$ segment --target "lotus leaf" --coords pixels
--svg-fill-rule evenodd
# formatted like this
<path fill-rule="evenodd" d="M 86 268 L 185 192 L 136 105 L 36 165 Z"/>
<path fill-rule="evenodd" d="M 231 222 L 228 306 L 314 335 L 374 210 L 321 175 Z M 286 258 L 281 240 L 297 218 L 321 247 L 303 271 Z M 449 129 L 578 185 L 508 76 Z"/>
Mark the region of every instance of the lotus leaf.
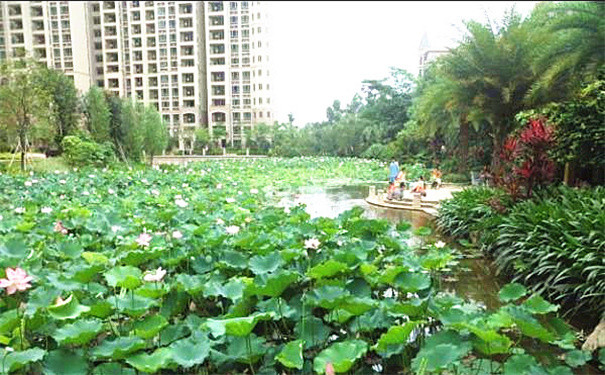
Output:
<path fill-rule="evenodd" d="M 347 372 L 354 364 L 361 357 L 367 352 L 368 346 L 366 342 L 361 340 L 350 340 L 342 342 L 336 343 L 323 350 L 314 358 L 313 367 L 314 371 L 320 374 L 324 374 L 326 370 L 326 364 L 331 363 L 336 373 L 340 373 Z"/>
<path fill-rule="evenodd" d="M 103 325 L 101 321 L 97 319 L 90 319 L 86 320 L 79 320 L 72 324 L 68 324 L 56 330 L 53 337 L 60 345 L 70 345 L 68 344 L 82 345 L 86 344 L 100 333 L 103 329 Z"/>
<path fill-rule="evenodd" d="M 304 361 L 303 354 L 304 340 L 296 340 L 290 342 L 286 344 L 282 350 L 276 357 L 276 358 L 280 363 L 289 368 L 294 368 L 302 370 Z"/>

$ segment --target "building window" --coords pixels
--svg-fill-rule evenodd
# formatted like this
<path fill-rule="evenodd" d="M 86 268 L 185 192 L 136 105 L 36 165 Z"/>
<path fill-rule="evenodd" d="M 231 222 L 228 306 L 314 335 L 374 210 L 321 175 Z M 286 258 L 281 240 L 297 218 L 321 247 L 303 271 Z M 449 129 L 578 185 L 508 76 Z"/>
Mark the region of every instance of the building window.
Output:
<path fill-rule="evenodd" d="M 238 17 L 236 16 L 231 16 L 230 20 L 231 22 L 231 24 L 237 24 L 238 22 Z"/>

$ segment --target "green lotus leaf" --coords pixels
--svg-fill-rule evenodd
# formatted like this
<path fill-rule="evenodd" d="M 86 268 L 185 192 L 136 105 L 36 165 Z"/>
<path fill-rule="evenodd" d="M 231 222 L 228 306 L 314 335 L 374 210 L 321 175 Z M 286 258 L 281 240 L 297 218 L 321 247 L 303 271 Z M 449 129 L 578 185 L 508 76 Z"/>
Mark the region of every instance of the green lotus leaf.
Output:
<path fill-rule="evenodd" d="M 148 339 L 153 337 L 159 333 L 164 327 L 168 325 L 167 320 L 161 315 L 157 314 L 155 315 L 151 315 L 140 321 L 135 322 L 134 329 L 135 335 L 144 339 Z"/>
<path fill-rule="evenodd" d="M 524 296 L 528 293 L 527 289 L 522 285 L 518 283 L 509 283 L 502 288 L 499 293 L 499 297 L 501 301 L 506 302 L 514 301 Z"/>
<path fill-rule="evenodd" d="M 543 298 L 540 295 L 534 294 L 525 301 L 522 305 L 533 314 L 545 314 L 551 312 L 557 311 L 560 306 L 552 304 L 548 302 Z"/>
<path fill-rule="evenodd" d="M 229 337 L 229 344 L 227 348 L 227 355 L 225 359 L 230 364 L 236 361 L 244 364 L 255 363 L 263 357 L 267 353 L 267 348 L 265 345 L 265 339 L 252 334 L 249 337 L 250 347 L 247 343 L 248 339 L 244 337 Z"/>
<path fill-rule="evenodd" d="M 350 340 L 342 342 L 336 343 L 320 352 L 314 359 L 313 366 L 314 371 L 320 374 L 324 374 L 328 363 L 331 363 L 336 373 L 341 373 L 346 372 L 354 365 L 355 361 L 362 357 L 368 351 L 368 346 L 366 342 L 361 340 Z"/>
<path fill-rule="evenodd" d="M 143 353 L 134 354 L 126 358 L 126 362 L 139 371 L 150 373 L 155 373 L 161 369 L 169 368 L 172 361 L 172 357 L 173 351 L 168 348 L 159 348 L 151 354 Z"/>
<path fill-rule="evenodd" d="M 327 314 L 323 317 L 326 322 L 336 322 L 340 324 L 344 324 L 345 323 L 355 316 L 355 315 L 351 313 L 346 310 L 337 308 L 332 310 Z"/>
<path fill-rule="evenodd" d="M 322 345 L 327 339 L 331 332 L 329 327 L 323 324 L 322 320 L 314 316 L 311 316 L 301 320 L 295 325 L 294 332 L 298 338 L 304 341 L 305 349 L 308 349 L 318 345 Z"/>
<path fill-rule="evenodd" d="M 172 352 L 172 360 L 181 366 L 188 368 L 197 365 L 202 364 L 208 356 L 210 352 L 210 342 L 206 337 L 203 340 L 191 338 L 179 340 L 172 343 L 169 348 Z"/>
<path fill-rule="evenodd" d="M 343 263 L 330 259 L 313 267 L 307 272 L 307 276 L 316 279 L 331 277 L 343 272 L 349 270 L 348 264 Z"/>
<path fill-rule="evenodd" d="M 190 295 L 195 296 L 203 290 L 205 286 L 205 280 L 202 276 L 198 275 L 179 274 L 175 277 L 178 284 L 182 285 L 183 289 Z"/>
<path fill-rule="evenodd" d="M 392 284 L 397 276 L 401 273 L 403 272 L 407 272 L 410 268 L 403 266 L 390 266 L 385 269 L 381 270 L 380 274 L 377 279 L 379 283 L 390 284 Z"/>
<path fill-rule="evenodd" d="M 222 286 L 220 294 L 225 297 L 236 303 L 243 298 L 245 289 L 253 283 L 253 279 L 245 277 L 233 277 L 226 283 Z"/>
<path fill-rule="evenodd" d="M 350 296 L 350 292 L 342 287 L 326 285 L 312 290 L 309 294 L 309 301 L 314 304 L 322 307 L 328 309 L 333 309 L 339 307 L 339 303 L 342 297 Z"/>
<path fill-rule="evenodd" d="M 79 243 L 66 241 L 66 242 L 59 243 L 58 248 L 58 252 L 66 258 L 68 258 L 72 259 L 80 257 L 82 253 L 82 247 Z"/>
<path fill-rule="evenodd" d="M 390 327 L 386 333 L 382 334 L 376 344 L 371 348 L 380 354 L 386 353 L 389 345 L 395 345 L 406 344 L 413 330 L 420 324 L 424 323 L 424 321 L 407 321 L 404 325 L 400 326 L 394 326 Z"/>
<path fill-rule="evenodd" d="M 250 258 L 249 265 L 250 270 L 255 274 L 263 274 L 275 271 L 281 267 L 283 263 L 283 260 L 279 252 L 274 252 L 264 256 L 255 256 Z"/>
<path fill-rule="evenodd" d="M 412 369 L 417 373 L 421 367 L 430 372 L 436 372 L 445 369 L 450 365 L 459 361 L 470 352 L 472 345 L 455 332 L 447 330 L 438 333 L 426 339 L 424 346 L 420 350 L 412 361 Z"/>
<path fill-rule="evenodd" d="M 123 359 L 129 354 L 139 350 L 145 348 L 145 341 L 137 336 L 132 336 L 130 337 L 120 337 L 113 340 L 105 340 L 98 346 L 93 349 L 91 353 L 94 357 L 101 358 Z"/>
<path fill-rule="evenodd" d="M 109 258 L 106 256 L 100 253 L 94 252 L 84 252 L 80 255 L 85 259 L 85 261 L 91 265 L 99 265 L 103 266 L 109 263 Z"/>
<path fill-rule="evenodd" d="M 73 274 L 72 279 L 81 283 L 87 283 L 91 282 L 94 277 L 105 268 L 99 265 L 92 265 L 85 267 L 78 267 Z"/>
<path fill-rule="evenodd" d="M 377 306 L 378 302 L 368 297 L 363 297 L 363 298 L 351 296 L 346 296 L 338 299 L 338 307 L 356 316 L 361 315 L 367 312 L 373 308 Z"/>
<path fill-rule="evenodd" d="M 71 299 L 68 303 L 61 305 L 52 305 L 47 308 L 50 315 L 55 319 L 61 320 L 72 319 L 78 318 L 81 314 L 90 311 L 90 307 L 83 305 L 81 305 L 76 297 L 72 295 Z"/>
<path fill-rule="evenodd" d="M 299 274 L 295 272 L 282 270 L 272 274 L 266 274 L 257 276 L 254 280 L 254 284 L 250 285 L 254 294 L 269 296 L 270 297 L 277 297 L 281 295 L 285 289 L 286 289 L 293 283 L 299 279 Z"/>
<path fill-rule="evenodd" d="M 30 363 L 39 361 L 43 359 L 47 352 L 45 350 L 38 348 L 31 348 L 33 349 L 22 350 L 24 351 L 9 352 L 3 351 L 0 355 L 2 359 L 3 364 L 0 370 L 3 370 L 7 372 L 12 372 L 18 370 L 22 368 L 26 365 Z"/>
<path fill-rule="evenodd" d="M 15 259 L 22 259 L 26 257 L 30 252 L 26 243 L 22 240 L 18 238 L 12 238 L 7 240 L 2 244 L 0 244 L 0 259 L 11 259 L 11 263 L 13 263 Z"/>
<path fill-rule="evenodd" d="M 557 339 L 554 333 L 548 330 L 537 320 L 523 309 L 523 308 L 515 306 L 507 306 L 505 311 L 509 313 L 518 328 L 524 335 L 535 338 L 547 343 Z"/>
<path fill-rule="evenodd" d="M 232 268 L 239 269 L 244 269 L 248 267 L 248 259 L 242 254 L 238 252 L 234 251 L 224 251 L 219 261 L 219 262 L 224 264 Z"/>
<path fill-rule="evenodd" d="M 605 365 L 605 348 L 600 348 L 598 352 L 598 356 L 599 362 L 603 365 Z"/>
<path fill-rule="evenodd" d="M 93 369 L 92 375 L 136 375 L 136 370 L 131 368 L 125 367 L 118 363 L 112 362 L 108 363 L 104 363 L 97 366 Z"/>
<path fill-rule="evenodd" d="M 123 287 L 127 289 L 134 289 L 142 284 L 142 272 L 139 268 L 132 266 L 120 266 L 111 269 L 103 274 L 108 284 L 112 287 Z"/>
<path fill-rule="evenodd" d="M 286 344 L 279 354 L 275 357 L 280 363 L 286 367 L 290 368 L 294 368 L 302 370 L 304 362 L 303 354 L 304 340 L 296 340 L 290 342 Z"/>
<path fill-rule="evenodd" d="M 244 337 L 250 334 L 256 325 L 258 321 L 271 319 L 275 316 L 275 312 L 267 312 L 265 313 L 256 313 L 250 316 L 244 317 L 225 319 L 222 320 L 208 319 L 205 324 L 207 328 L 209 328 L 213 336 L 217 338 L 226 334 L 228 335 Z"/>
<path fill-rule="evenodd" d="M 422 317 L 426 313 L 427 305 L 426 300 L 416 299 L 412 299 L 408 301 L 404 302 L 398 302 L 394 300 L 390 299 L 381 301 L 381 304 L 386 307 L 389 313 L 394 316 Z"/>
<path fill-rule="evenodd" d="M 549 374 L 541 367 L 533 356 L 526 354 L 515 354 L 506 361 L 504 365 L 504 375 L 532 374 Z"/>
<path fill-rule="evenodd" d="M 86 315 L 91 316 L 97 317 L 102 319 L 105 318 L 113 313 L 114 309 L 113 305 L 110 302 L 102 300 L 90 306 L 90 310 L 88 311 Z"/>
<path fill-rule="evenodd" d="M 79 320 L 72 324 L 68 324 L 56 330 L 52 337 L 61 345 L 67 345 L 71 344 L 78 345 L 82 345 L 86 344 L 98 335 L 103 329 L 103 325 L 101 321 L 97 319 L 89 319 L 87 320 Z"/>
<path fill-rule="evenodd" d="M 493 330 L 486 330 L 482 328 L 465 323 L 464 327 L 468 329 L 479 338 L 473 339 L 473 346 L 482 353 L 487 355 L 500 354 L 504 354 L 508 353 L 510 348 L 512 345 L 512 341 L 506 336 L 499 334 Z"/>
<path fill-rule="evenodd" d="M 591 352 L 582 350 L 572 350 L 564 354 L 566 364 L 574 368 L 582 366 L 592 359 Z"/>
<path fill-rule="evenodd" d="M 421 290 L 428 289 L 431 285 L 431 279 L 429 273 L 421 273 L 403 272 L 396 276 L 393 283 L 396 287 L 404 292 L 415 292 Z"/>
<path fill-rule="evenodd" d="M 111 303 L 112 307 L 132 317 L 138 317 L 144 314 L 152 307 L 157 305 L 158 303 L 156 300 L 137 295 L 132 295 L 131 296 L 129 292 L 127 295 L 119 296 L 111 296 L 107 298 L 107 302 Z"/>
<path fill-rule="evenodd" d="M 9 310 L 0 314 L 0 334 L 8 334 L 12 332 L 14 328 L 18 326 L 20 321 L 17 309 Z"/>
<path fill-rule="evenodd" d="M 274 311 L 280 318 L 297 319 L 296 317 L 300 314 L 298 306 L 292 306 L 280 297 L 274 297 L 264 301 L 258 302 L 256 306 L 262 312 L 269 312 Z"/>
<path fill-rule="evenodd" d="M 45 358 L 44 363 L 44 374 L 53 375 L 87 375 L 88 371 L 88 361 L 85 359 L 81 350 L 73 351 L 62 349 L 58 349 L 48 353 Z"/>

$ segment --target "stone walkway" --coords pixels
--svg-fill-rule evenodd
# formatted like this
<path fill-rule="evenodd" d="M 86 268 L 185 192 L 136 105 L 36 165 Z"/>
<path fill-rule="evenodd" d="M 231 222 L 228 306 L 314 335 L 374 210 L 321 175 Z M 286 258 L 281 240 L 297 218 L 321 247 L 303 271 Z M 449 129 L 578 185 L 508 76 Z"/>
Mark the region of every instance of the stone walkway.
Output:
<path fill-rule="evenodd" d="M 426 196 L 422 197 L 418 194 L 411 193 L 411 190 L 405 190 L 401 200 L 390 200 L 386 199 L 386 191 L 375 191 L 374 189 L 370 189 L 370 193 L 366 200 L 369 204 L 383 207 L 397 209 L 414 210 L 423 211 L 436 217 L 440 202 L 444 200 L 452 197 L 452 193 L 463 189 L 463 187 L 442 187 L 439 189 L 426 189 Z"/>

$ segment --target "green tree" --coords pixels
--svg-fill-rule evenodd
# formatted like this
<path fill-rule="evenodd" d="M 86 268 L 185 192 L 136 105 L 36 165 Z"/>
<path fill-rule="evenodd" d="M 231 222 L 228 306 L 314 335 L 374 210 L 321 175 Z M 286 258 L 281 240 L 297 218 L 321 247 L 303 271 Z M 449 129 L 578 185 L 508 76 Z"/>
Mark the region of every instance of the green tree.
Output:
<path fill-rule="evenodd" d="M 48 104 L 50 96 L 47 90 L 40 84 L 42 71 L 40 64 L 29 58 L 18 58 L 20 59 L 4 61 L 0 66 L 0 112 L 3 126 L 14 129 L 20 146 L 21 158 L 21 170 L 25 170 L 25 164 L 28 140 L 28 136 L 34 127 L 49 119 L 51 112 Z"/>
<path fill-rule="evenodd" d="M 118 96 L 110 93 L 105 93 L 105 99 L 107 103 L 110 115 L 109 126 L 109 135 L 113 143 L 116 150 L 122 161 L 126 161 L 127 157 L 126 153 L 124 149 L 124 145 L 126 142 L 126 135 L 129 129 L 126 126 L 122 112 L 124 105 L 124 100 Z"/>
<path fill-rule="evenodd" d="M 153 161 L 153 157 L 165 150 L 168 143 L 168 130 L 159 112 L 151 106 L 138 107 L 142 109 L 141 115 L 142 133 L 143 135 L 142 140 L 143 142 L 142 147 L 145 153 L 149 157 L 150 165 Z"/>
<path fill-rule="evenodd" d="M 102 90 L 95 86 L 92 86 L 84 97 L 84 112 L 86 119 L 86 126 L 92 137 L 95 142 L 100 143 L 111 141 L 110 130 L 111 113 L 109 107 Z"/>
<path fill-rule="evenodd" d="M 341 118 L 343 114 L 343 110 L 341 108 L 341 104 L 339 100 L 335 100 L 332 105 L 332 106 L 327 108 L 326 112 L 327 118 L 328 123 L 333 124 L 336 122 L 338 122 Z"/>
<path fill-rule="evenodd" d="M 144 137 L 141 114 L 143 110 L 142 105 L 131 100 L 122 100 L 120 114 L 122 130 L 124 128 L 123 147 L 124 153 L 128 159 L 135 161 L 140 161 L 142 157 Z"/>
<path fill-rule="evenodd" d="M 208 129 L 203 127 L 201 127 L 195 130 L 195 145 L 196 153 L 201 153 L 201 150 L 209 145 L 211 141 L 210 133 Z"/>
<path fill-rule="evenodd" d="M 41 87 L 45 87 L 49 94 L 51 116 L 50 117 L 50 122 L 53 129 L 55 146 L 60 149 L 62 138 L 72 133 L 77 127 L 81 115 L 78 94 L 72 79 L 71 79 L 61 72 L 46 67 L 41 69 L 40 73 L 38 77 L 40 81 L 38 83 Z"/>

